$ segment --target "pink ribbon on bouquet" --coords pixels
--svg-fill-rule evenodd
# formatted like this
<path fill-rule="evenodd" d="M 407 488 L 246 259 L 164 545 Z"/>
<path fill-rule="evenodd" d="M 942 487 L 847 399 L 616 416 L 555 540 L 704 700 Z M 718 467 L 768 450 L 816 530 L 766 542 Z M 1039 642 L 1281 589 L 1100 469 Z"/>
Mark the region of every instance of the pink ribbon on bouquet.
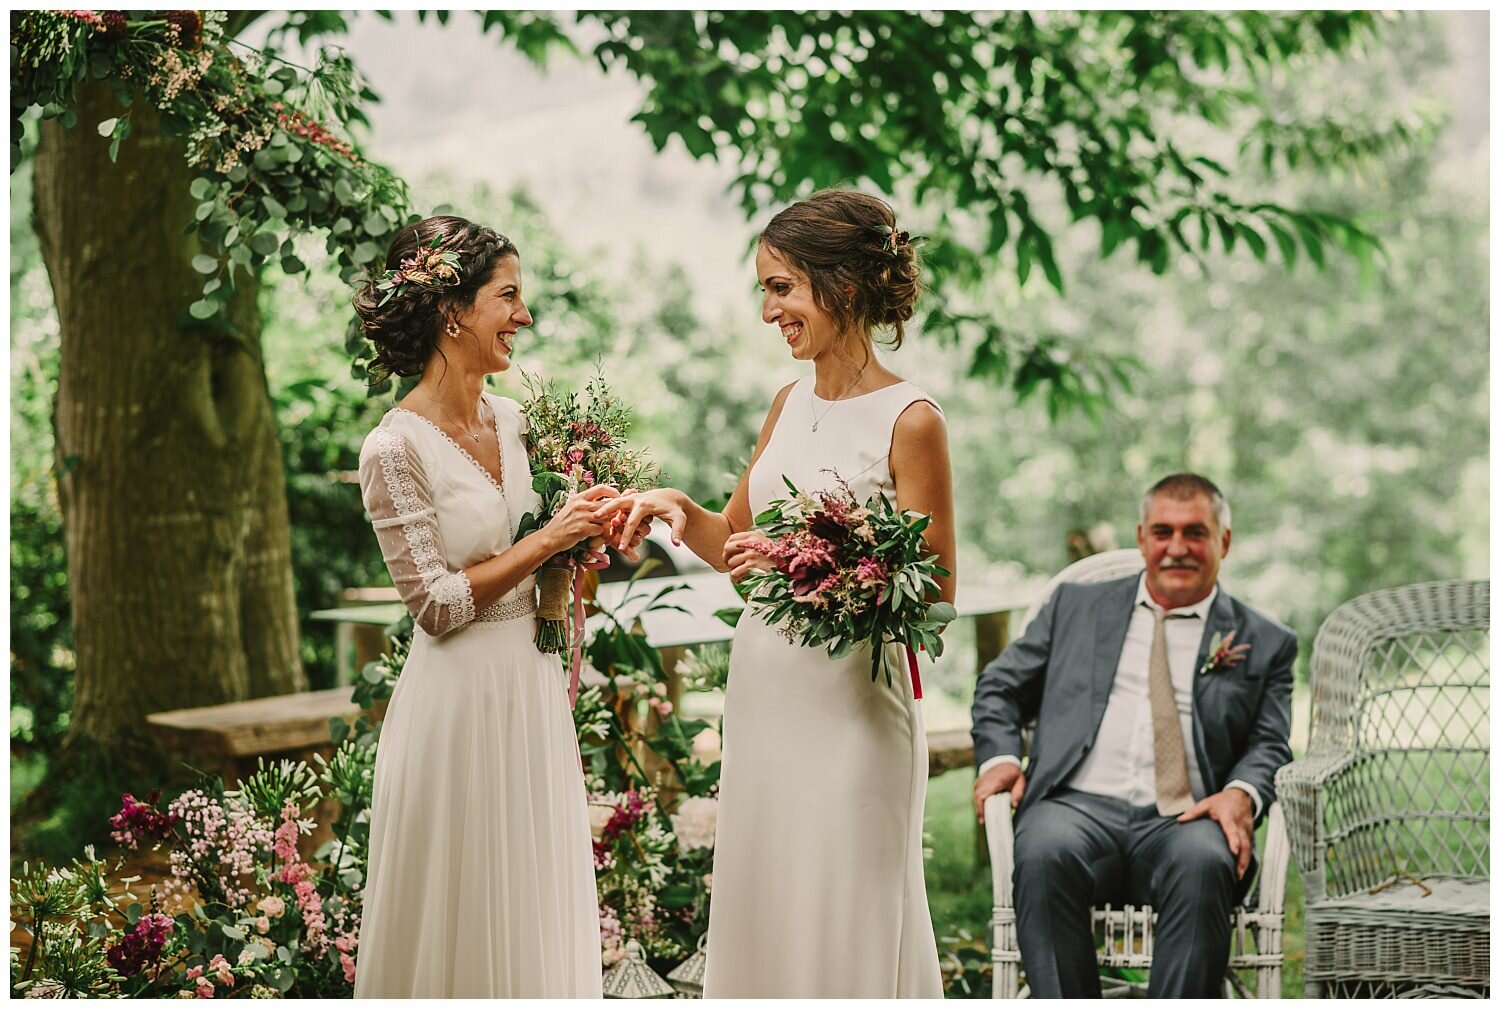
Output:
<path fill-rule="evenodd" d="M 908 659 L 909 669 L 913 690 L 914 699 L 919 700 L 923 697 L 921 684 L 916 656 L 910 645 L 905 645 L 905 651 Z"/>
<path fill-rule="evenodd" d="M 583 642 L 585 637 L 583 603 L 583 579 L 585 570 L 600 570 L 608 567 L 610 562 L 606 553 L 589 553 L 589 559 L 575 563 L 575 573 L 573 585 L 573 602 L 574 606 L 569 687 L 569 696 L 570 706 L 575 705 L 580 681 Z"/>

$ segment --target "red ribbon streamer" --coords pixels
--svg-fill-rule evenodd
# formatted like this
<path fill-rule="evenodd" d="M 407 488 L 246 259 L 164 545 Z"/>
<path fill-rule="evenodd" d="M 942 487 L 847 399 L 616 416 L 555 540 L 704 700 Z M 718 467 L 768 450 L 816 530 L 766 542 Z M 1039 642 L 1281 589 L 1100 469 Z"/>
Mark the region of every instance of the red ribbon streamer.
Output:
<path fill-rule="evenodd" d="M 914 699 L 920 700 L 923 696 L 916 655 L 910 645 L 904 645 L 908 661 Z"/>
<path fill-rule="evenodd" d="M 596 554 L 590 553 L 587 561 L 575 562 L 574 569 L 573 600 L 574 606 L 569 685 L 569 697 L 570 707 L 576 704 L 580 679 L 582 659 L 582 647 L 585 635 L 583 604 L 583 579 L 585 570 L 599 570 L 608 567 L 610 563 L 607 554 Z"/>

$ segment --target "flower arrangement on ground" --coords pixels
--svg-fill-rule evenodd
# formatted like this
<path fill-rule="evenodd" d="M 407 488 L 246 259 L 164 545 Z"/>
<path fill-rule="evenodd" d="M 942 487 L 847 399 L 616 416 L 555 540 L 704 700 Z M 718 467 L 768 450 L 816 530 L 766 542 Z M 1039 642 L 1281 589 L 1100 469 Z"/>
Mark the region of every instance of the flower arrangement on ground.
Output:
<path fill-rule="evenodd" d="M 166 882 L 141 894 L 132 892 L 140 877 L 121 877 L 122 861 L 109 865 L 91 850 L 66 868 L 24 867 L 12 881 L 11 914 L 33 940 L 27 948 L 12 951 L 12 994 L 31 997 L 350 997 L 352 990 L 369 839 L 368 816 L 379 727 L 365 712 L 351 725 L 338 718 L 332 726 L 334 757 L 263 766 L 233 791 L 209 776 L 168 801 L 158 793 L 122 796 L 120 809 L 109 821 L 110 834 L 125 852 L 161 849 L 171 864 Z M 695 950 L 707 927 L 719 776 L 718 733 L 708 720 L 683 718 L 671 699 L 660 652 L 647 642 L 635 618 L 651 609 L 673 608 L 671 587 L 649 597 L 631 591 L 616 610 L 598 607 L 605 619 L 587 646 L 591 662 L 606 678 L 581 693 L 573 713 L 589 788 L 604 967 L 619 961 L 628 939 L 640 942 L 653 966 L 665 973 Z M 353 699 L 366 711 L 391 695 L 410 643 L 411 621 L 392 627 L 392 651 L 363 669 Z M 307 839 L 325 806 L 332 806 L 333 838 L 306 854 Z"/>
<path fill-rule="evenodd" d="M 832 658 L 841 658 L 863 644 L 872 649 L 872 680 L 883 672 L 889 685 L 893 678 L 885 660 L 886 643 L 906 645 L 916 693 L 920 698 L 913 649 L 923 649 L 936 658 L 942 654 L 941 630 L 958 615 L 951 603 L 933 601 L 939 590 L 935 579 L 951 574 L 929 554 L 922 535 L 931 517 L 897 509 L 880 493 L 861 504 L 843 479 L 836 476 L 836 488 L 808 495 L 784 478 L 791 497 L 774 501 L 754 521 L 771 539 L 764 551 L 774 564 L 773 570 L 753 572 L 743 583 L 751 610 L 781 629 L 787 640 L 825 649 Z"/>
<path fill-rule="evenodd" d="M 587 775 L 601 921 L 602 960 L 606 968 L 621 960 L 628 940 L 639 941 L 651 965 L 664 974 L 694 951 L 707 928 L 719 775 L 718 732 L 708 720 L 685 718 L 671 699 L 660 653 L 647 643 L 635 619 L 648 610 L 672 608 L 670 587 L 652 596 L 630 591 L 615 610 L 598 607 L 605 618 L 587 647 L 591 665 L 606 675 L 603 683 L 589 686 L 579 697 L 574 716 Z M 636 573 L 637 578 L 649 570 L 650 562 Z"/>
<path fill-rule="evenodd" d="M 630 411 L 617 400 L 600 372 L 585 387 L 584 403 L 576 392 L 565 391 L 559 384 L 524 373 L 527 454 L 534 490 L 541 496 L 541 506 L 521 518 L 518 539 L 541 528 L 561 510 L 569 496 L 603 483 L 624 490 L 643 490 L 654 487 L 660 472 L 641 449 L 628 448 L 626 442 L 631 420 Z M 598 563 L 584 542 L 551 560 L 538 574 L 539 597 L 536 643 L 542 652 L 562 652 L 582 631 L 578 625 L 568 634 L 568 599 L 570 583 L 576 600 L 580 593 L 579 574 L 583 567 Z M 581 607 L 575 603 L 574 623 L 581 625 Z"/>
<path fill-rule="evenodd" d="M 214 997 L 351 996 L 353 984 L 368 834 L 366 821 L 375 751 L 348 739 L 328 761 L 264 764 L 236 790 L 226 790 L 218 778 L 206 778 L 165 804 L 155 792 L 140 800 L 128 793 L 110 823 L 112 837 L 126 850 L 166 848 L 171 870 L 165 884 L 140 898 L 129 889 L 140 877 L 110 881 L 122 863 L 110 868 L 90 850 L 69 868 L 32 871 L 28 865 L 12 883 L 12 913 L 33 939 L 23 964 L 13 957 L 12 992 L 27 997 Z M 339 799 L 343 811 L 336 834 L 308 858 L 301 842 L 317 827 L 309 813 L 326 797 Z"/>

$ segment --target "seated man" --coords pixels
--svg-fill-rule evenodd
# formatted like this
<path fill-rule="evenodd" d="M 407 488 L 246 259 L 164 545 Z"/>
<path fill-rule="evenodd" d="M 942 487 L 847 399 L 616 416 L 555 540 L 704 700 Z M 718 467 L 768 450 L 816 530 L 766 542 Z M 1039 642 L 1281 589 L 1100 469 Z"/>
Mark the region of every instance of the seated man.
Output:
<path fill-rule="evenodd" d="M 1142 499 L 1137 539 L 1145 560 L 1145 573 L 1105 583 L 1060 585 L 1022 637 L 983 670 L 976 686 L 972 730 L 979 771 L 974 794 L 980 818 L 986 797 L 1007 790 L 1017 810 L 1014 881 L 1020 951 L 1032 993 L 1042 997 L 1101 995 L 1089 908 L 1096 903 L 1149 902 L 1159 914 L 1149 988 L 1151 997 L 1217 996 L 1228 964 L 1231 910 L 1250 883 L 1255 822 L 1273 797 L 1273 775 L 1291 757 L 1288 739 L 1296 637 L 1290 630 L 1220 590 L 1216 576 L 1231 541 L 1229 508 L 1219 488 L 1202 476 L 1182 472 L 1162 479 Z M 1021 729 L 1037 720 L 1027 771 L 1020 770 Z"/>

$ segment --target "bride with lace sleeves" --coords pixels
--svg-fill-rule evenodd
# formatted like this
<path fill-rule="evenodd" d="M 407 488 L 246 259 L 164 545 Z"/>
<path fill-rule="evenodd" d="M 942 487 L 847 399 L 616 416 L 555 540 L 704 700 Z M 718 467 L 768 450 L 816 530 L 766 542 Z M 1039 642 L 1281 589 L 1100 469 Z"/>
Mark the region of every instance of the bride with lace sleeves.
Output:
<path fill-rule="evenodd" d="M 447 569 L 429 482 L 419 454 L 408 450 L 405 438 L 383 425 L 370 435 L 367 452 L 362 453 L 360 475 L 362 495 L 393 583 L 408 607 L 417 626 L 435 638 L 473 621 L 475 610 L 472 591 L 466 572 Z"/>
<path fill-rule="evenodd" d="M 524 418 L 516 402 L 484 391 L 485 375 L 508 369 L 517 334 L 532 321 L 522 298 L 518 253 L 508 239 L 460 218 L 436 216 L 406 228 L 391 244 L 385 277 L 368 285 L 355 299 L 365 333 L 377 350 L 372 374 L 422 375 L 419 382 L 367 437 L 360 458 L 361 492 L 391 577 L 418 628 L 383 722 L 374 775 L 369 861 L 354 981 L 357 997 L 601 997 L 600 937 L 585 787 L 562 664 L 535 649 L 535 570 L 554 554 L 603 535 L 609 522 L 598 513 L 613 490 L 602 486 L 574 497 L 546 527 L 517 542 L 519 518 L 536 505 L 524 449 Z"/>

